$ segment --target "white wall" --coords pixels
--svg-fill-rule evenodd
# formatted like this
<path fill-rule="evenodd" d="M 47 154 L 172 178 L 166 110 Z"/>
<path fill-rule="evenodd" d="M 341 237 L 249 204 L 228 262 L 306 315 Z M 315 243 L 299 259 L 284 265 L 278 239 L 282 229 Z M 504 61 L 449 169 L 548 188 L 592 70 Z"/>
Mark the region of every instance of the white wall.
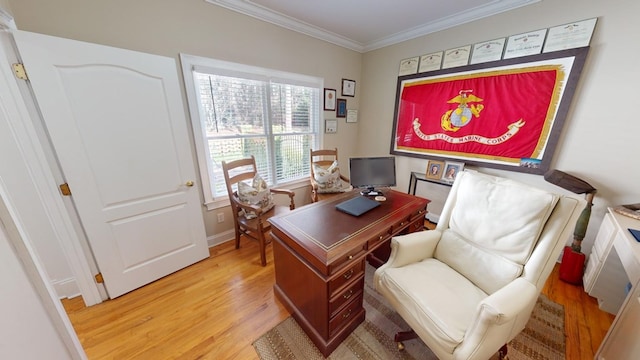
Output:
<path fill-rule="evenodd" d="M 637 93 L 636 88 L 640 80 L 640 69 L 637 65 L 640 48 L 633 43 L 631 35 L 640 33 L 640 22 L 636 21 L 636 15 L 640 9 L 640 2 L 619 0 L 605 2 L 597 0 L 569 0 L 557 1 L 547 0 L 512 11 L 367 53 L 363 57 L 361 117 L 358 152 L 365 154 L 386 154 L 389 150 L 394 110 L 398 68 L 401 59 L 493 39 L 590 18 L 599 17 L 591 44 L 591 48 L 551 166 L 581 178 L 598 189 L 587 235 L 583 244 L 583 252 L 589 252 L 607 206 L 640 202 L 640 169 L 637 165 L 640 124 L 635 115 Z M 425 172 L 427 160 L 398 157 L 399 189 L 406 192 L 410 171 Z M 478 170 L 513 178 L 554 191 L 565 192 L 559 188 L 545 182 L 542 176 L 479 168 Z M 428 198 L 443 198 L 441 193 L 446 187 L 419 185 L 419 194 Z M 440 212 L 441 201 L 435 201 L 429 206 L 432 211 Z"/>
<path fill-rule="evenodd" d="M 50 317 L 50 312 L 32 284 L 32 279 L 23 265 L 9 238 L 8 231 L 0 220 L 0 262 L 2 266 L 0 273 L 0 283 L 2 287 L 0 291 L 0 305 L 2 321 L 0 328 L 0 359 L 23 359 L 27 360 L 46 359 L 65 359 L 82 358 L 81 348 L 78 341 L 76 351 L 70 352 L 58 329 Z M 0 197 L 0 208 L 4 206 Z M 72 333 L 62 332 L 70 337 Z"/>

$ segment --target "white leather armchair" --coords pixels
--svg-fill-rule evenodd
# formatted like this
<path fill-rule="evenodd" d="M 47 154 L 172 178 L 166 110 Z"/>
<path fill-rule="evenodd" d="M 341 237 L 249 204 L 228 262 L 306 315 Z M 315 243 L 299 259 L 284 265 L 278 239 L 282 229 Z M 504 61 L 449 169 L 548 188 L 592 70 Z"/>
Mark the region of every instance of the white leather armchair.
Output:
<path fill-rule="evenodd" d="M 458 175 L 445 204 L 436 229 L 394 237 L 391 242 L 392 251 L 388 262 L 375 271 L 374 286 L 387 300 L 439 359 L 488 359 L 499 351 L 506 354 L 506 344 L 524 329 L 541 290 L 566 242 L 572 233 L 579 214 L 586 204 L 582 199 L 557 195 L 511 180 L 464 170 Z M 395 339 L 399 342 L 407 338 L 399 333 Z"/>

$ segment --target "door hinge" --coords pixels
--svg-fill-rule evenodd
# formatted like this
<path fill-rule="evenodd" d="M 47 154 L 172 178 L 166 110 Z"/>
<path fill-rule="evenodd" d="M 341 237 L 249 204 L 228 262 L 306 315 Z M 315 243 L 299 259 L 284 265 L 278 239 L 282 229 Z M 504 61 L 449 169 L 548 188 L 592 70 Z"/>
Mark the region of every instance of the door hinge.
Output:
<path fill-rule="evenodd" d="M 104 283 L 104 281 L 103 277 L 101 273 L 99 273 L 95 275 L 95 279 L 97 283 Z"/>
<path fill-rule="evenodd" d="M 12 66 L 15 76 L 19 79 L 24 80 L 28 80 L 28 78 L 24 65 L 20 63 L 13 63 Z"/>
<path fill-rule="evenodd" d="M 64 183 L 60 185 L 59 186 L 59 187 L 61 191 L 62 195 L 67 196 L 71 196 L 71 191 L 69 186 L 68 183 Z"/>

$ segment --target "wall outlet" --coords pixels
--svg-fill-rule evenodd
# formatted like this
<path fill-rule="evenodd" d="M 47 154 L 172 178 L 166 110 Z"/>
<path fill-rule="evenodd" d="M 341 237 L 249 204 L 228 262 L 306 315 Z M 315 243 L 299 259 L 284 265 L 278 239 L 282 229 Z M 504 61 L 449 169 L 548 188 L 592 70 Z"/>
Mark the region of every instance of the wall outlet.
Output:
<path fill-rule="evenodd" d="M 224 221 L 224 213 L 218 213 L 217 216 L 217 222 L 219 223 L 223 223 Z"/>

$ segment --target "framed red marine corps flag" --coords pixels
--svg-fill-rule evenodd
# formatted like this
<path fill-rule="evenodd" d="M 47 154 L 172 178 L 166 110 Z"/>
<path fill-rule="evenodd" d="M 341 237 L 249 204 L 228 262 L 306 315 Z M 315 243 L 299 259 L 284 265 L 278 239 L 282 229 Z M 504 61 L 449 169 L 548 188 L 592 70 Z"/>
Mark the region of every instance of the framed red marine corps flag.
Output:
<path fill-rule="evenodd" d="M 531 173 L 542 174 L 548 170 L 559 137 L 588 51 L 588 47 L 579 48 L 461 67 L 398 77 L 391 152 L 397 155 L 462 161 L 467 164 Z"/>

